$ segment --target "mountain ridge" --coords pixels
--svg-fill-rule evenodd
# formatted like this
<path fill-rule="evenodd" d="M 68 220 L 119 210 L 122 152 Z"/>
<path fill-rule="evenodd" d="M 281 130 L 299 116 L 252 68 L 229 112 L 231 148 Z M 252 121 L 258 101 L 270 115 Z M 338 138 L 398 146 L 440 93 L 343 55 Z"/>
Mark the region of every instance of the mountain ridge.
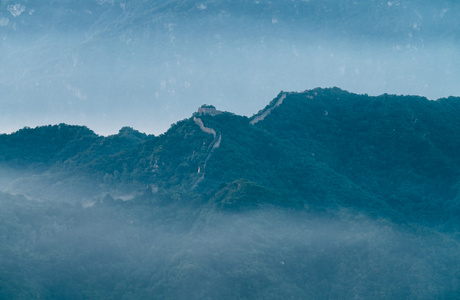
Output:
<path fill-rule="evenodd" d="M 430 219 L 429 206 L 457 200 L 459 194 L 457 186 L 460 176 L 460 158 L 456 150 L 460 148 L 460 122 L 457 117 L 460 112 L 460 98 L 453 97 L 430 101 L 423 97 L 387 95 L 373 96 L 355 94 L 336 88 L 319 88 L 302 92 L 281 92 L 262 110 L 250 117 L 240 116 L 227 112 L 215 112 L 215 106 L 203 106 L 189 118 L 173 124 L 168 131 L 158 136 L 148 136 L 127 127 L 121 129 L 118 135 L 100 137 L 85 127 L 58 125 L 24 129 L 13 134 L 0 136 L 2 150 L 1 163 L 12 167 L 19 165 L 37 167 L 52 177 L 53 172 L 64 174 L 64 178 L 71 178 L 76 174 L 84 180 L 85 176 L 92 179 L 91 186 L 97 186 L 85 198 L 96 199 L 114 187 L 120 193 L 137 193 L 145 187 L 181 198 L 190 198 L 206 202 L 219 193 L 221 187 L 229 186 L 238 180 L 246 180 L 256 185 L 275 190 L 282 199 L 292 199 L 285 203 L 299 203 L 305 207 L 353 207 L 370 211 L 384 209 L 391 214 L 397 211 L 412 218 Z M 34 129 L 38 133 L 34 137 L 44 148 L 23 146 L 31 153 L 11 158 L 21 146 L 21 140 L 13 141 L 19 136 L 33 135 Z M 9 186 L 16 192 L 21 192 L 22 186 L 35 185 L 38 174 Z M 64 137 L 64 146 L 58 146 L 53 140 L 60 135 Z M 53 145 L 61 150 L 40 150 Z M 60 186 L 58 178 L 53 178 L 54 185 Z M 43 151 L 50 155 L 40 160 Z M 75 134 L 64 134 L 67 129 Z M 35 162 L 33 152 L 38 151 Z"/>
<path fill-rule="evenodd" d="M 458 150 L 460 139 L 460 97 L 431 102 L 421 97 L 386 95 L 370 97 L 333 88 L 311 90 L 298 93 L 282 92 L 253 118 L 217 111 L 209 104 L 186 119 L 174 123 L 163 135 L 149 136 L 128 127 L 122 128 L 117 135 L 102 137 L 85 127 L 61 124 L 22 130 L 15 134 L 0 136 L 0 298 L 91 299 L 204 299 L 260 299 L 456 299 L 459 294 L 460 263 L 460 164 Z"/>

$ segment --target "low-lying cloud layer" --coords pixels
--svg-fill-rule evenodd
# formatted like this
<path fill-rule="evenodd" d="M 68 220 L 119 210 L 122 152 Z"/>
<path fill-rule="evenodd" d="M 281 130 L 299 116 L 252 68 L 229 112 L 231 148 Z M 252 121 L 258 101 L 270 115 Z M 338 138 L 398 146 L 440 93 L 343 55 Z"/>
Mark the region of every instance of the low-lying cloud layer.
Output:
<path fill-rule="evenodd" d="M 426 229 L 395 224 L 385 219 L 374 219 L 355 213 L 343 211 L 322 215 L 282 210 L 264 209 L 242 213 L 228 213 L 204 209 L 199 210 L 173 205 L 145 207 L 141 206 L 101 204 L 88 208 L 34 202 L 1 194 L 1 256 L 0 279 L 4 282 L 2 294 L 30 296 L 53 298 L 79 297 L 91 299 L 103 296 L 107 298 L 156 298 L 173 299 L 234 298 L 303 299 L 308 298 L 379 299 L 412 298 L 427 299 L 449 297 L 458 293 L 457 279 L 459 273 L 458 256 L 459 244 L 447 236 Z"/>

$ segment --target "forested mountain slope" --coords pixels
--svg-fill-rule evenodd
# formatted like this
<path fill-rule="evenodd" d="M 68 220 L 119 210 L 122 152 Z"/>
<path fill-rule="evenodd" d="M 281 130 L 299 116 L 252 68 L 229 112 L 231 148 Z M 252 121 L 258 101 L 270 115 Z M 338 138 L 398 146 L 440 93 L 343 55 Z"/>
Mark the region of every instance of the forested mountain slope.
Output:
<path fill-rule="evenodd" d="M 430 101 L 422 97 L 386 95 L 371 97 L 332 88 L 295 92 L 282 92 L 265 108 L 251 118 L 217 110 L 206 104 L 189 118 L 178 122 L 161 136 L 148 136 L 126 126 L 117 135 L 102 137 L 83 126 L 57 125 L 23 129 L 9 135 L 0 135 L 0 209 L 0 298 L 27 298 L 38 296 L 48 299 L 151 298 L 187 299 L 192 298 L 355 299 L 436 298 L 455 299 L 459 294 L 460 266 L 458 262 L 460 219 L 460 97 Z"/>
<path fill-rule="evenodd" d="M 438 214 L 458 196 L 458 186 L 460 170 L 460 99 L 453 97 L 436 101 L 430 101 L 423 97 L 386 95 L 375 97 L 353 94 L 336 88 L 332 89 L 317 89 L 301 93 L 289 93 L 281 106 L 274 110 L 262 121 L 255 124 L 293 148 L 296 153 L 309 153 L 317 160 L 353 182 L 361 188 L 377 196 L 396 209 L 410 215 L 423 216 L 427 218 L 440 218 Z"/>
<path fill-rule="evenodd" d="M 386 95 L 375 97 L 354 94 L 335 88 L 292 93 L 282 92 L 263 110 L 251 118 L 236 115 L 227 112 L 207 113 L 203 110 L 190 118 L 176 123 L 163 136 L 149 137 L 130 128 L 123 128 L 117 136 L 101 137 L 85 127 L 62 125 L 23 129 L 13 134 L 0 136 L 1 163 L 13 169 L 40 170 L 41 176 L 34 175 L 32 185 L 36 186 L 45 173 L 52 182 L 77 177 L 91 176 L 94 192 L 85 194 L 86 200 L 95 200 L 114 189 L 130 194 L 144 188 L 179 197 L 183 194 L 206 202 L 218 191 L 236 180 L 247 180 L 268 189 L 281 198 L 284 205 L 319 207 L 343 206 L 369 210 L 375 209 L 417 218 L 434 222 L 456 206 L 460 168 L 460 100 L 453 97 L 432 102 L 422 97 Z M 23 180 L 19 189 L 17 184 L 11 185 L 12 190 L 20 193 L 22 188 L 27 188 L 27 180 Z M 60 179 L 51 178 L 57 173 Z"/>

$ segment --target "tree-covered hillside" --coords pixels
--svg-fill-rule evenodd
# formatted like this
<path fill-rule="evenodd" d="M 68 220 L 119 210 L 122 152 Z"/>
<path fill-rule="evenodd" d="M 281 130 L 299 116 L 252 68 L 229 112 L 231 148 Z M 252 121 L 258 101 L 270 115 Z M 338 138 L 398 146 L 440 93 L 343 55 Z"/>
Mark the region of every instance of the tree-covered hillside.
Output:
<path fill-rule="evenodd" d="M 423 97 L 386 95 L 375 97 L 354 94 L 335 88 L 333 89 L 317 89 L 300 93 L 289 93 L 281 106 L 255 125 L 282 140 L 283 144 L 293 148 L 294 153 L 311 154 L 315 161 L 320 162 L 380 199 L 405 215 L 436 222 L 445 220 L 440 216 L 454 208 L 450 206 L 459 193 L 458 186 L 460 171 L 460 99 L 453 97 L 436 101 L 430 101 Z"/>
<path fill-rule="evenodd" d="M 373 97 L 331 88 L 297 92 L 282 92 L 266 107 L 250 118 L 216 110 L 200 110 L 187 119 L 176 122 L 161 136 L 148 136 L 128 127 L 122 128 L 117 135 L 102 137 L 85 127 L 64 124 L 24 129 L 8 135 L 0 135 L 0 299 L 147 299 L 457 299 L 460 295 L 460 242 L 458 233 L 460 223 L 460 97 L 430 101 L 422 97 L 386 95 Z"/>

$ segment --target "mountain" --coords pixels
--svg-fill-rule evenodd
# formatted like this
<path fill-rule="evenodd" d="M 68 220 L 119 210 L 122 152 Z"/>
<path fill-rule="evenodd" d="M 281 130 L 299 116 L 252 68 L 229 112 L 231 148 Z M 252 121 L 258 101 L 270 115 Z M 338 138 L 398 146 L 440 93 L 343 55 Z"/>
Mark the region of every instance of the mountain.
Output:
<path fill-rule="evenodd" d="M 116 135 L 101 138 L 85 127 L 60 125 L 23 129 L 13 134 L 0 136 L 2 150 L 1 163 L 12 168 L 37 168 L 42 172 L 65 174 L 64 178 L 90 175 L 101 187 L 90 198 L 117 185 L 125 194 L 149 185 L 151 189 L 182 194 L 207 202 L 222 186 L 226 186 L 237 180 L 246 180 L 274 191 L 290 205 L 319 207 L 344 206 L 370 210 L 388 209 L 400 212 L 406 217 L 410 216 L 435 221 L 430 215 L 457 197 L 460 166 L 458 151 L 460 144 L 460 101 L 453 97 L 431 101 L 421 97 L 386 95 L 375 97 L 354 94 L 337 88 L 311 90 L 299 93 L 281 92 L 273 101 L 257 114 L 250 118 L 216 110 L 213 106 L 203 107 L 191 117 L 175 124 L 165 133 L 156 137 L 146 135 L 125 127 Z"/>
<path fill-rule="evenodd" d="M 134 148 L 140 143 L 153 139 L 155 136 L 148 136 L 128 127 L 122 128 L 118 134 L 106 137 L 99 136 L 86 127 L 60 124 L 38 127 L 33 129 L 29 128 L 22 129 L 10 135 L 0 135 L 0 163 L 2 171 L 0 177 L 2 186 L 10 186 L 10 190 L 29 195 L 33 198 L 49 197 L 81 200 L 82 193 L 78 191 L 83 190 L 86 197 L 92 197 L 96 188 L 93 175 L 80 171 L 86 164 L 90 164 L 98 156 L 110 156 Z M 83 186 L 91 185 L 91 191 Z"/>
<path fill-rule="evenodd" d="M 460 98 L 452 97 L 432 101 L 416 96 L 381 95 L 376 97 L 351 93 L 337 88 L 316 89 L 299 92 L 281 92 L 264 108 L 250 118 L 219 110 L 211 105 L 203 105 L 189 118 L 177 122 L 160 136 L 149 136 L 125 126 L 117 135 L 103 137 L 84 127 L 64 124 L 23 129 L 11 134 L 0 135 L 0 203 L 2 210 L 0 244 L 0 295 L 10 298 L 40 295 L 45 298 L 126 298 L 232 298 L 344 298 L 391 298 L 454 299 L 460 292 L 456 283 L 460 278 L 459 252 L 460 174 Z M 19 273 L 14 273 L 18 261 L 23 264 Z M 56 270 L 63 274 L 61 279 L 54 275 Z"/>
<path fill-rule="evenodd" d="M 458 117 L 460 113 L 459 99 L 454 97 L 432 101 L 419 97 L 385 95 L 374 97 L 353 94 L 336 88 L 313 90 L 302 93 L 285 93 L 286 99 L 263 120 L 254 124 L 282 140 L 284 144 L 293 145 L 295 152 L 311 153 L 315 159 L 365 190 L 384 200 L 388 204 L 408 215 L 418 215 L 433 214 L 448 201 L 456 198 L 460 166 L 458 151 L 460 144 L 460 123 Z"/>

